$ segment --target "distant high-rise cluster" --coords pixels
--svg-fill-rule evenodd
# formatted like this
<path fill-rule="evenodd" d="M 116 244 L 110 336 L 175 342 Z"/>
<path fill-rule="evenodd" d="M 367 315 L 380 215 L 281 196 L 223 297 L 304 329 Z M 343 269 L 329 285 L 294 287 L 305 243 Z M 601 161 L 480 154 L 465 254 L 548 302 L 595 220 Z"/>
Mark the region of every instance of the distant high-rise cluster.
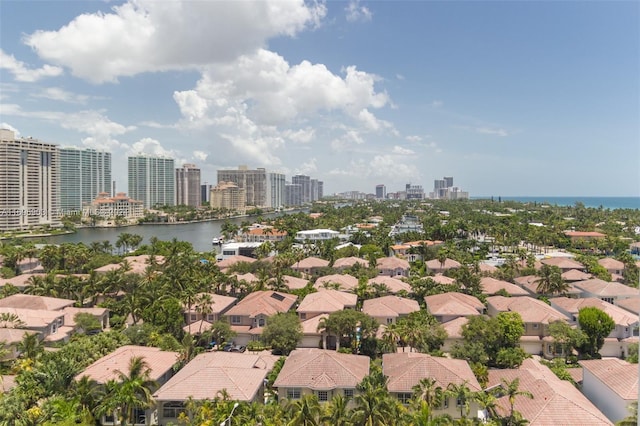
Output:
<path fill-rule="evenodd" d="M 375 198 L 378 199 L 385 199 L 387 194 L 386 193 L 386 187 L 384 184 L 380 184 L 375 187 Z"/>
<path fill-rule="evenodd" d="M 175 176 L 176 188 L 176 205 L 185 205 L 193 207 L 199 207 L 202 203 L 200 183 L 201 179 L 200 173 L 200 169 L 193 164 L 184 164 L 183 167 L 175 169 L 176 177 Z"/>
<path fill-rule="evenodd" d="M 128 195 L 133 199 L 142 201 L 145 209 L 149 209 L 155 206 L 171 205 L 175 205 L 175 179 L 176 175 L 174 163 L 174 159 L 167 157 L 159 157 L 144 155 L 128 156 Z"/>
<path fill-rule="evenodd" d="M 60 187 L 62 188 L 60 196 L 60 208 L 68 214 L 73 211 L 80 212 L 85 204 L 90 203 L 102 193 L 110 194 L 112 189 L 111 170 L 111 153 L 93 149 L 85 149 L 73 147 L 60 148 Z"/>
<path fill-rule="evenodd" d="M 451 200 L 458 199 L 469 199 L 469 193 L 461 190 L 459 187 L 453 186 L 453 177 L 445 177 L 441 179 L 434 180 L 434 190 L 430 194 L 430 198 L 435 199 L 447 199 Z"/>
<path fill-rule="evenodd" d="M 293 175 L 291 182 L 286 184 L 286 205 L 291 206 L 298 206 L 303 204 L 317 201 L 323 197 L 324 188 L 323 187 L 323 182 L 306 175 Z"/>

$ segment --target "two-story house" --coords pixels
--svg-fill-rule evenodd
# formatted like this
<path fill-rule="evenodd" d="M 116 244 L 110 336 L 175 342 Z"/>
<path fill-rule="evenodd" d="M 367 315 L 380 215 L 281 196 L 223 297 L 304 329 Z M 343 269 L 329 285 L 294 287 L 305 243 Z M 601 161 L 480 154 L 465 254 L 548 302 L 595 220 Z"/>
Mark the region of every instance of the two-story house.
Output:
<path fill-rule="evenodd" d="M 396 257 L 384 257 L 376 260 L 376 268 L 380 276 L 399 277 L 404 277 L 408 276 L 410 265 L 407 260 Z"/>
<path fill-rule="evenodd" d="M 448 322 L 459 317 L 466 317 L 483 314 L 485 310 L 485 306 L 480 300 L 473 296 L 457 292 L 448 292 L 424 297 L 427 311 L 436 318 L 439 322 L 443 323 Z"/>
<path fill-rule="evenodd" d="M 420 307 L 417 301 L 410 299 L 393 295 L 388 295 L 382 297 L 365 300 L 362 306 L 362 312 L 372 317 L 377 320 L 379 324 L 388 325 L 396 323 L 398 319 L 406 316 L 413 312 L 419 311 Z"/>

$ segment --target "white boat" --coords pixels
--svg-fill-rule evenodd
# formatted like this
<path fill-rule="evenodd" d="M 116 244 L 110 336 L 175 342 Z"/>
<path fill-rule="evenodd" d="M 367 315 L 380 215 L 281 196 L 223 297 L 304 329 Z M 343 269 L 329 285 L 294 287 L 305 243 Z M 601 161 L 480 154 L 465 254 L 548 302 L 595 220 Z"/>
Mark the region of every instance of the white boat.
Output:
<path fill-rule="evenodd" d="M 212 244 L 214 245 L 218 245 L 222 244 L 222 239 L 217 237 L 214 237 L 212 240 Z"/>

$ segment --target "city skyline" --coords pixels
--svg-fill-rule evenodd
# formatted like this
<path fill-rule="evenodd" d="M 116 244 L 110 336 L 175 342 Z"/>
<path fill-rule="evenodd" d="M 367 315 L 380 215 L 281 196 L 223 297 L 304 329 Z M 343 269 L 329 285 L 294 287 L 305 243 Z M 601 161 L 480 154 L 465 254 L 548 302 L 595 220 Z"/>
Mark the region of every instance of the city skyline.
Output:
<path fill-rule="evenodd" d="M 247 6 L 218 2 L 42 2 L 36 15 L 30 2 L 1 2 L 0 51 L 0 125 L 48 143 L 111 151 L 116 188 L 126 188 L 126 157 L 138 153 L 175 157 L 177 168 L 188 162 L 200 166 L 203 181 L 213 183 L 217 170 L 245 164 L 288 175 L 311 175 L 324 182 L 324 194 L 356 189 L 370 194 L 381 181 L 392 192 L 409 183 L 429 189 L 437 176 L 455 175 L 459 185 L 474 196 L 503 195 L 631 196 L 640 194 L 640 130 L 636 124 L 640 111 L 640 5 L 636 2 L 338 2 L 316 3 L 265 1 Z"/>

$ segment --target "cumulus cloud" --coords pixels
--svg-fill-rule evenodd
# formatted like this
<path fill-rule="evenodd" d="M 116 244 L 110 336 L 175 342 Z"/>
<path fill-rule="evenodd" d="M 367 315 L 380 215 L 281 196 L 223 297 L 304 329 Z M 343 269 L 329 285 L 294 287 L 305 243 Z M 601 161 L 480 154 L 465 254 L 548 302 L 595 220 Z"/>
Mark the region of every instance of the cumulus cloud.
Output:
<path fill-rule="evenodd" d="M 476 132 L 482 134 L 494 135 L 504 137 L 509 136 L 509 132 L 506 130 L 501 128 L 479 127 L 475 129 Z"/>
<path fill-rule="evenodd" d="M 193 158 L 199 161 L 204 162 L 207 160 L 208 155 L 209 154 L 199 150 L 197 150 L 193 152 Z"/>
<path fill-rule="evenodd" d="M 164 148 L 159 141 L 152 138 L 142 138 L 136 142 L 132 144 L 132 145 L 128 153 L 129 155 L 133 155 L 144 154 L 158 156 L 171 157 L 175 158 L 177 155 L 176 151 Z"/>
<path fill-rule="evenodd" d="M 0 49 L 0 69 L 5 69 L 14 75 L 15 80 L 23 82 L 34 82 L 46 77 L 53 77 L 61 75 L 63 73 L 63 69 L 59 67 L 46 64 L 40 68 L 31 69 L 23 62 L 16 59 L 13 55 L 9 55 Z"/>
<path fill-rule="evenodd" d="M 80 104 L 84 104 L 88 101 L 89 97 L 85 95 L 75 94 L 60 88 L 56 87 L 49 87 L 51 88 L 46 88 L 40 92 L 33 95 L 34 97 L 39 98 L 44 98 L 62 102 Z"/>
<path fill-rule="evenodd" d="M 388 154 L 386 155 L 376 155 L 368 161 L 362 159 L 352 160 L 346 168 L 339 168 L 332 169 L 328 174 L 338 176 L 360 178 L 379 178 L 397 182 L 408 181 L 419 179 L 420 173 L 415 165 L 408 163 L 398 161 L 397 156 Z"/>
<path fill-rule="evenodd" d="M 0 124 L 0 129 L 9 130 L 13 132 L 17 136 L 21 135 L 20 134 L 19 130 L 7 123 L 3 122 L 1 123 Z"/>
<path fill-rule="evenodd" d="M 410 142 L 418 142 L 422 141 L 423 138 L 421 136 L 417 135 L 409 135 L 405 137 L 406 140 Z"/>
<path fill-rule="evenodd" d="M 351 22 L 362 21 L 370 21 L 373 15 L 371 11 L 366 7 L 360 5 L 360 0 L 351 0 L 345 9 L 347 21 Z"/>
<path fill-rule="evenodd" d="M 295 174 L 309 175 L 313 174 L 318 171 L 317 164 L 317 160 L 316 158 L 312 158 L 307 161 L 308 162 L 303 162 L 300 166 L 295 169 Z"/>
<path fill-rule="evenodd" d="M 122 76 L 132 76 L 140 73 L 195 68 L 203 65 L 230 61 L 242 54 L 251 52 L 264 45 L 269 38 L 282 35 L 293 36 L 306 28 L 318 26 L 326 14 L 326 6 L 320 2 L 306 2 L 302 0 L 268 0 L 257 2 L 177 1 L 131 0 L 113 7 L 111 13 L 82 14 L 57 31 L 38 31 L 25 37 L 25 41 L 41 58 L 70 69 L 73 75 L 96 83 L 113 82 Z M 55 71 L 47 67 L 48 72 Z"/>
<path fill-rule="evenodd" d="M 415 153 L 415 151 L 396 145 L 393 149 L 392 152 L 393 154 L 400 155 L 414 155 Z"/>

